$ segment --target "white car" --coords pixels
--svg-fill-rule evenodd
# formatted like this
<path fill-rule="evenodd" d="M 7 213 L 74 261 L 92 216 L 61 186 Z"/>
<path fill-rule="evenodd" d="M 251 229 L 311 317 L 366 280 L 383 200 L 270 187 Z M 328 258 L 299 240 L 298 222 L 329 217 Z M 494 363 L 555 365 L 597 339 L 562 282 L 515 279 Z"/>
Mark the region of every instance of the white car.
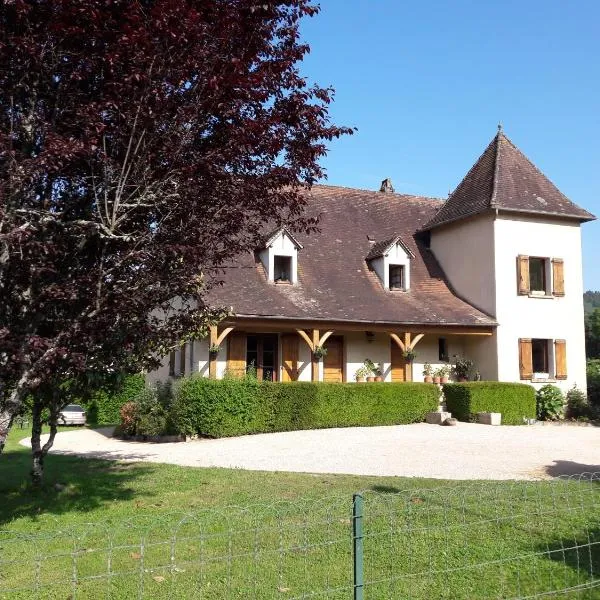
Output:
<path fill-rule="evenodd" d="M 73 404 L 69 404 L 60 411 L 58 417 L 58 425 L 86 425 L 86 418 L 84 409 L 79 405 Z"/>

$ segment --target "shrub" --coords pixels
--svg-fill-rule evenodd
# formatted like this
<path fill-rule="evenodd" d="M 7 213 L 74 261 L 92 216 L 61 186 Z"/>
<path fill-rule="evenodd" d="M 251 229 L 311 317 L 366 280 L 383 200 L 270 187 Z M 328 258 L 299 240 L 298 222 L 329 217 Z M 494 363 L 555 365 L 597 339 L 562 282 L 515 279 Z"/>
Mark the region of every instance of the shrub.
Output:
<path fill-rule="evenodd" d="M 536 393 L 537 418 L 541 420 L 554 420 L 558 419 L 562 416 L 564 405 L 564 397 L 562 391 L 556 386 L 550 384 L 546 384 L 539 389 Z"/>
<path fill-rule="evenodd" d="M 137 393 L 133 400 L 123 405 L 120 410 L 122 432 L 129 435 L 152 436 L 169 435 L 175 433 L 172 418 L 172 396 L 170 384 L 158 384 L 154 387 L 145 387 Z"/>
<path fill-rule="evenodd" d="M 138 407 L 135 402 L 126 402 L 120 409 L 120 427 L 124 434 L 131 435 L 135 435 L 136 431 L 136 427 Z"/>
<path fill-rule="evenodd" d="M 113 392 L 100 391 L 95 394 L 91 401 L 87 403 L 87 421 L 93 424 L 104 425 L 117 424 L 120 420 L 120 410 L 123 405 L 136 397 L 145 387 L 145 378 L 143 374 L 127 375 L 123 380 L 122 384 Z"/>
<path fill-rule="evenodd" d="M 587 401 L 587 399 L 583 391 L 575 386 L 566 393 L 566 416 L 571 419 L 584 418 L 590 418 L 590 407 Z"/>
<path fill-rule="evenodd" d="M 173 404 L 173 422 L 178 432 L 188 435 L 199 434 L 214 437 L 232 436 L 253 433 L 350 426 L 389 425 L 422 421 L 426 413 L 438 407 L 438 392 L 436 387 L 421 383 L 404 383 L 336 384 L 303 382 L 283 383 L 261 382 L 252 378 L 213 380 L 200 377 L 184 379 L 178 387 Z"/>
<path fill-rule="evenodd" d="M 457 418 L 462 421 L 468 421 L 475 418 L 476 414 L 480 412 L 497 412 L 502 414 L 502 423 L 509 425 L 520 425 L 524 423 L 523 419 L 535 418 L 536 410 L 535 391 L 530 385 L 518 383 L 491 382 L 444 383 L 443 388 L 447 409 Z"/>
<path fill-rule="evenodd" d="M 588 359 L 587 364 L 587 397 L 590 404 L 593 407 L 600 410 L 600 359 Z"/>

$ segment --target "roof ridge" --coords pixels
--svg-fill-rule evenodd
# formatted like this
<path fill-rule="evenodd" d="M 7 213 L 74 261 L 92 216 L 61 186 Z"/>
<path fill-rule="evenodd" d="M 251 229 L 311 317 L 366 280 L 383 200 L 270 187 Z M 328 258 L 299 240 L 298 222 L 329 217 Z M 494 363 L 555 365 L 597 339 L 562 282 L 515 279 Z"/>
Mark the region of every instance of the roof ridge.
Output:
<path fill-rule="evenodd" d="M 409 198 L 413 198 L 417 200 L 428 202 L 432 200 L 439 202 L 445 202 L 445 199 L 434 196 L 427 196 L 395 192 L 388 192 L 384 194 L 376 190 L 338 185 L 323 183 L 317 183 L 312 186 L 313 188 L 318 187 L 335 188 L 353 191 L 355 192 L 368 193 L 378 196 L 387 197 L 392 196 Z"/>
<path fill-rule="evenodd" d="M 497 208 L 496 197 L 497 197 L 500 156 L 501 142 L 502 138 L 506 138 L 502 130 L 501 123 L 498 126 L 498 132 L 495 137 L 496 143 L 496 150 L 494 160 L 494 174 L 493 179 L 492 194 L 490 200 L 490 208 Z"/>

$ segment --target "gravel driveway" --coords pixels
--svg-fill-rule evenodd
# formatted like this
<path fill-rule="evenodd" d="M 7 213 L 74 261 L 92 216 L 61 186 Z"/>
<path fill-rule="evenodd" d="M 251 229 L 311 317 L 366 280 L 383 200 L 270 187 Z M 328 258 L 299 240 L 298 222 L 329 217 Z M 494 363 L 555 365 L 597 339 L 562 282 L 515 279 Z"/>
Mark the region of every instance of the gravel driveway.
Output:
<path fill-rule="evenodd" d="M 600 428 L 572 426 L 487 426 L 460 422 L 457 427 L 417 424 L 401 426 L 332 429 L 265 434 L 210 440 L 159 444 L 123 441 L 111 437 L 113 429 L 79 430 L 57 434 L 51 453 L 127 461 L 144 461 L 198 467 L 222 467 L 255 470 L 460 479 L 541 479 L 566 474 L 600 471 Z"/>

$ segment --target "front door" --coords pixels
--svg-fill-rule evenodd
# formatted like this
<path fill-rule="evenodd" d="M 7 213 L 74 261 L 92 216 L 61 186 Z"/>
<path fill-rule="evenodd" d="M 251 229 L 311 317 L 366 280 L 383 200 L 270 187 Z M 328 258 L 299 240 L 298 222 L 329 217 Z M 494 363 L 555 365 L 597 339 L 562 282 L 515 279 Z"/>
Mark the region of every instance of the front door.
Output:
<path fill-rule="evenodd" d="M 299 336 L 296 334 L 283 334 L 281 338 L 282 382 L 298 381 L 298 367 L 299 345 Z"/>
<path fill-rule="evenodd" d="M 343 337 L 339 336 L 332 336 L 326 341 L 325 346 L 327 353 L 323 360 L 323 382 L 343 382 L 344 378 L 343 373 L 344 360 L 343 353 Z"/>
<path fill-rule="evenodd" d="M 406 367 L 406 361 L 403 352 L 393 339 L 390 340 L 391 346 L 391 373 L 393 382 L 401 382 L 405 381 Z"/>

